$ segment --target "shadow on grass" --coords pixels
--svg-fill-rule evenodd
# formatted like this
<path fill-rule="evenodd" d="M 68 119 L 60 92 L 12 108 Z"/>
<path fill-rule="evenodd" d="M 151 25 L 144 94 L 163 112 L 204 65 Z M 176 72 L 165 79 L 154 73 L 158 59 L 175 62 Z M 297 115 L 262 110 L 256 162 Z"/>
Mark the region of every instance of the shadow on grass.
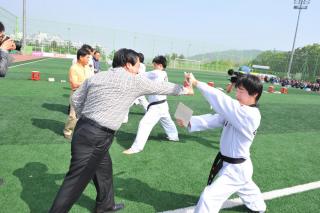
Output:
<path fill-rule="evenodd" d="M 43 103 L 42 106 L 42 107 L 47 109 L 53 111 L 61 112 L 65 114 L 68 114 L 68 106 L 61 104 L 44 103 Z"/>
<path fill-rule="evenodd" d="M 245 206 L 244 205 L 240 205 L 242 206 L 239 206 L 231 208 L 221 210 L 221 213 L 228 211 L 228 212 L 231 211 L 245 213 L 254 213 L 254 211 L 252 211 Z"/>
<path fill-rule="evenodd" d="M 38 162 L 29 162 L 22 168 L 17 169 L 12 173 L 21 181 L 22 190 L 20 196 L 23 201 L 27 204 L 31 213 L 48 212 L 60 187 L 56 182 L 63 180 L 65 174 L 51 174 L 47 173 L 48 169 L 45 164 Z M 168 191 L 161 191 L 148 185 L 140 180 L 133 178 L 122 178 L 114 174 L 115 191 L 115 195 L 124 199 L 139 203 L 144 203 L 153 206 L 156 212 L 180 208 L 193 205 L 197 202 L 198 196 L 185 195 Z M 95 200 L 83 194 L 75 204 L 87 209 L 91 212 L 95 205 Z"/>
<path fill-rule="evenodd" d="M 133 178 L 123 178 L 114 176 L 115 189 L 115 195 L 124 199 L 139 203 L 144 203 L 154 207 L 156 212 L 174 209 L 195 205 L 198 199 L 198 196 L 194 196 L 182 194 L 177 193 L 168 191 L 162 191 L 155 188 L 150 187 L 149 185 L 145 183 L 140 180 Z"/>
<path fill-rule="evenodd" d="M 21 181 L 22 191 L 20 195 L 21 199 L 29 206 L 30 213 L 48 212 L 58 191 L 61 186 L 55 183 L 64 179 L 65 174 L 51 174 L 47 173 L 48 169 L 46 165 L 42 163 L 38 162 L 28 162 L 25 166 L 14 171 L 13 174 Z M 86 195 L 82 195 L 76 204 L 77 204 L 87 209 L 91 212 L 95 205 L 95 201 Z"/>
<path fill-rule="evenodd" d="M 219 149 L 219 142 L 217 141 L 212 141 L 205 138 L 194 136 L 191 134 L 179 134 L 179 141 L 177 142 L 171 142 L 174 143 L 186 143 L 186 141 L 193 141 L 210 148 Z M 136 136 L 136 133 L 125 132 L 120 130 L 116 132 L 115 138 L 117 139 L 116 142 L 121 146 L 126 149 L 130 148 L 134 141 Z M 169 141 L 166 137 L 167 136 L 163 133 L 164 134 L 153 135 L 149 136 L 148 141 L 151 140 L 158 142 Z"/>
<path fill-rule="evenodd" d="M 146 114 L 144 112 L 130 111 L 129 113 L 129 117 L 131 115 L 140 115 L 144 116 Z"/>
<path fill-rule="evenodd" d="M 31 120 L 33 125 L 41 129 L 47 129 L 52 131 L 58 135 L 63 135 L 63 129 L 65 125 L 64 123 L 59 121 L 47 119 L 43 119 L 33 118 Z"/>

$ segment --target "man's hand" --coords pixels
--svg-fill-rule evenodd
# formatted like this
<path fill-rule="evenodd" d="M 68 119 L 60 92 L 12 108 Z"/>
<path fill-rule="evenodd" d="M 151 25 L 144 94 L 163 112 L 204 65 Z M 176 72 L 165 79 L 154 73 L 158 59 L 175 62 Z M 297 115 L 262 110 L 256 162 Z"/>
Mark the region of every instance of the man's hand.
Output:
<path fill-rule="evenodd" d="M 188 76 L 189 74 L 185 72 L 184 75 L 185 79 L 183 83 L 184 90 L 186 91 L 186 95 L 194 95 L 194 93 L 193 89 L 192 84 L 190 84 L 188 80 Z"/>
<path fill-rule="evenodd" d="M 185 126 L 183 120 L 176 118 L 176 122 L 178 125 L 178 126 L 186 128 L 189 127 L 190 129 L 191 126 L 190 121 L 187 126 Z"/>
<path fill-rule="evenodd" d="M 189 87 L 184 86 L 184 90 L 187 92 L 184 94 L 192 96 L 194 95 L 194 91 L 192 86 L 187 86 Z"/>
<path fill-rule="evenodd" d="M 198 81 L 194 76 L 192 73 L 185 73 L 185 80 L 190 84 L 193 86 L 197 86 Z"/>
<path fill-rule="evenodd" d="M 183 127 L 185 127 L 183 123 L 183 120 L 179 119 L 176 119 L 176 124 L 177 122 L 178 126 Z"/>

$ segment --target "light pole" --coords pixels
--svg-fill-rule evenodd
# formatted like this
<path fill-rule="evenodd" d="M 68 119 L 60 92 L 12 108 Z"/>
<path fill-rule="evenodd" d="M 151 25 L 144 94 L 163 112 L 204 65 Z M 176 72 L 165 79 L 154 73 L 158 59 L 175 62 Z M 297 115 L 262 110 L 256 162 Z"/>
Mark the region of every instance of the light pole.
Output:
<path fill-rule="evenodd" d="M 310 2 L 310 0 L 294 0 L 294 9 L 298 9 L 299 10 L 298 15 L 296 27 L 295 32 L 292 48 L 290 59 L 288 67 L 288 69 L 287 76 L 289 80 L 290 78 L 290 74 L 292 66 L 293 59 L 294 53 L 295 50 L 294 50 L 296 38 L 299 22 L 301 10 L 303 9 L 307 9 L 308 5 Z"/>
<path fill-rule="evenodd" d="M 188 45 L 187 54 L 188 59 L 190 55 L 190 53 L 191 43 L 189 43 Z"/>
<path fill-rule="evenodd" d="M 71 41 L 70 36 L 70 27 L 67 28 L 68 32 L 68 36 L 69 40 L 67 44 L 68 52 L 69 55 L 70 53 L 70 45 Z"/>
<path fill-rule="evenodd" d="M 24 49 L 26 46 L 26 0 L 23 0 L 23 30 L 22 45 Z"/>

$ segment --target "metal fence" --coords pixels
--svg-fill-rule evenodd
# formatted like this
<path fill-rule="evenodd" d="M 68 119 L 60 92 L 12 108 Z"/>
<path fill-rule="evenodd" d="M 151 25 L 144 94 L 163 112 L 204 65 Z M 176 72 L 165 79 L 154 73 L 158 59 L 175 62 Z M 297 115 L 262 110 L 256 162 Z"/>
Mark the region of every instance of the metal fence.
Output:
<path fill-rule="evenodd" d="M 135 49 L 136 51 L 144 53 L 146 59 L 146 63 L 150 64 L 153 57 L 160 54 L 167 55 L 170 60 L 169 67 L 181 69 L 201 70 L 225 72 L 230 68 L 237 69 L 238 66 L 247 64 L 257 56 L 249 56 L 239 51 L 236 53 L 226 51 L 224 54 L 218 53 L 210 60 L 204 56 L 192 57 L 198 54 L 216 52 L 224 47 L 198 41 L 186 40 L 182 38 L 175 38 L 141 33 L 109 28 L 105 26 L 88 26 L 71 23 L 65 23 L 36 19 L 27 18 L 27 37 L 27 44 L 32 51 L 48 52 L 52 52 L 60 54 L 75 54 L 77 50 L 82 44 L 87 43 L 103 52 L 104 58 L 111 57 L 113 51 L 123 47 Z M 320 75 L 320 59 L 314 57 L 302 64 L 301 60 L 306 60 L 296 57 L 293 62 L 292 77 L 311 78 Z M 6 28 L 6 33 L 18 39 L 22 37 L 21 28 L 22 20 L 10 12 L 0 7 L 0 19 L 4 24 Z M 281 60 L 275 61 L 270 64 L 259 64 L 262 65 L 267 65 L 275 68 L 269 72 L 285 77 L 288 61 L 287 57 Z M 169 58 L 174 54 L 187 60 L 174 63 L 176 58 Z M 316 66 L 310 66 L 311 63 Z"/>
<path fill-rule="evenodd" d="M 11 35 L 16 35 L 18 32 L 19 31 L 18 26 L 18 17 L 13 14 L 5 9 L 1 7 L 0 8 L 0 21 L 4 24 L 5 28 L 6 34 Z"/>

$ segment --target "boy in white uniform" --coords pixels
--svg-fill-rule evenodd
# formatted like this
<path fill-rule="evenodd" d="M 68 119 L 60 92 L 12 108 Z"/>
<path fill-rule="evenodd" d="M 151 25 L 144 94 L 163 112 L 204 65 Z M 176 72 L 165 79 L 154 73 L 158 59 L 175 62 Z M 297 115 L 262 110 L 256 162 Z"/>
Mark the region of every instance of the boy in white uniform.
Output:
<path fill-rule="evenodd" d="M 134 104 L 137 105 L 141 105 L 143 108 L 145 112 L 147 112 L 147 108 L 149 104 L 149 103 L 146 98 L 145 96 L 141 96 L 139 97 L 134 101 L 132 105 Z M 144 60 L 144 55 L 142 53 L 138 53 L 140 62 L 139 73 L 137 74 L 144 75 L 145 75 L 146 69 L 146 67 L 144 63 L 143 64 Z M 128 121 L 129 113 L 128 113 L 125 118 L 123 122 L 123 123 L 127 123 Z"/>
<path fill-rule="evenodd" d="M 178 132 L 176 127 L 170 116 L 168 104 L 166 100 L 166 95 L 151 95 L 148 97 L 149 103 L 146 113 L 140 122 L 136 138 L 134 142 L 131 147 L 123 152 L 125 154 L 133 154 L 142 151 L 147 141 L 149 136 L 152 129 L 157 123 L 159 120 L 167 135 L 167 138 L 172 141 L 177 141 L 179 140 L 178 136 Z M 144 74 L 151 80 L 158 82 L 164 81 L 168 81 L 167 73 L 164 69 L 166 68 L 167 64 L 166 58 L 163 56 L 158 56 L 153 59 L 154 70 Z"/>
<path fill-rule="evenodd" d="M 189 82 L 198 88 L 206 99 L 217 113 L 198 116 L 192 116 L 188 128 L 189 132 L 197 131 L 201 131 L 214 128 L 223 127 L 220 143 L 220 151 L 217 156 L 210 172 L 207 185 L 202 193 L 195 210 L 196 213 L 217 213 L 223 204 L 233 193 L 237 193 L 248 208 L 253 211 L 258 212 L 264 212 L 266 209 L 266 205 L 262 197 L 260 190 L 252 180 L 253 168 L 250 158 L 250 147 L 260 124 L 261 116 L 259 110 L 256 105 L 261 95 L 263 87 L 258 77 L 251 75 L 244 76 L 238 79 L 235 85 L 237 89 L 236 101 L 219 90 L 209 86 L 205 83 L 197 81 L 192 74 L 189 74 Z M 182 120 L 177 120 L 179 126 L 183 126 Z M 216 174 L 219 174 L 216 180 L 212 182 Z"/>
<path fill-rule="evenodd" d="M 136 99 L 134 103 L 137 105 L 138 104 L 140 104 L 143 108 L 146 113 L 147 109 L 147 108 L 149 104 L 149 103 L 146 98 L 145 96 L 140 96 L 140 97 Z M 143 53 L 138 53 L 139 55 L 140 65 L 139 70 L 139 74 L 145 74 L 146 70 L 146 67 L 144 63 L 144 57 Z"/>

